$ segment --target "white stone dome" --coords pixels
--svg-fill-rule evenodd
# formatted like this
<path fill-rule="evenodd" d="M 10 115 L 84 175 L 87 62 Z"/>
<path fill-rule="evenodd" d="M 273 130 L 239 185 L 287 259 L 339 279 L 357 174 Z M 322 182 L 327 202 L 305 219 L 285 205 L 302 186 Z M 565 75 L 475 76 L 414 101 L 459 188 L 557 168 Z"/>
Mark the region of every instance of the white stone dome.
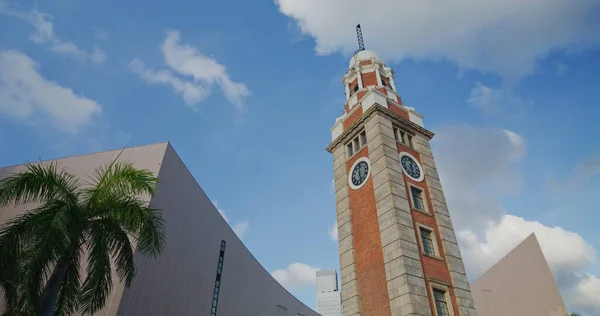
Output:
<path fill-rule="evenodd" d="M 378 54 L 373 51 L 369 50 L 358 51 L 350 60 L 349 68 L 351 67 L 358 61 L 366 60 L 375 59 L 379 60 Z"/>

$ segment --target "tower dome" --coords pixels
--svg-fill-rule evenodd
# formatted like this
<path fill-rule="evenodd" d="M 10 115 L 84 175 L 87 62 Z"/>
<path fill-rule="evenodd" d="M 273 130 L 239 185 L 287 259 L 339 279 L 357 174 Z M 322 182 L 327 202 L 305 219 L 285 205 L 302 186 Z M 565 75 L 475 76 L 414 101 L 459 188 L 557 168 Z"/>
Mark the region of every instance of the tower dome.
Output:
<path fill-rule="evenodd" d="M 379 60 L 377 53 L 371 50 L 361 50 L 363 51 L 358 51 L 351 59 L 350 61 L 349 68 L 353 67 L 356 63 L 365 60 L 369 60 L 374 59 Z"/>

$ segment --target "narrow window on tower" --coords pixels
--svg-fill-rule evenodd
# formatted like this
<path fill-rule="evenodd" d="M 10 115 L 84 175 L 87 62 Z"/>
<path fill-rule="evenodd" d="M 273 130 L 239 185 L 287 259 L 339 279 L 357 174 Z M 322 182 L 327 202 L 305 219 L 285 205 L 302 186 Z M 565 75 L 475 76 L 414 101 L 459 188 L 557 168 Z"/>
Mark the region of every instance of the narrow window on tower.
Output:
<path fill-rule="evenodd" d="M 395 140 L 407 146 L 412 148 L 413 146 L 412 138 L 413 136 L 407 132 L 396 126 L 393 126 L 393 131 Z"/>
<path fill-rule="evenodd" d="M 350 96 L 351 96 L 356 93 L 359 89 L 358 82 L 357 83 L 353 85 L 351 83 L 350 88 Z"/>
<path fill-rule="evenodd" d="M 219 294 L 220 290 L 221 278 L 223 270 L 224 256 L 225 247 L 226 243 L 224 240 L 222 240 L 219 254 L 219 258 L 217 266 L 217 271 L 215 284 L 214 288 L 213 297 L 210 316 L 216 316 Z"/>
<path fill-rule="evenodd" d="M 382 85 L 389 88 L 389 89 L 393 89 L 392 88 L 391 86 L 388 78 L 381 76 Z"/>
<path fill-rule="evenodd" d="M 448 316 L 450 315 L 446 292 L 442 290 L 438 289 L 433 289 L 433 292 L 434 300 L 437 316 Z"/>
<path fill-rule="evenodd" d="M 434 244 L 434 239 L 433 232 L 430 230 L 423 227 L 419 227 L 419 230 L 421 238 L 422 246 L 424 254 L 428 255 L 429 256 L 435 256 L 436 252 Z"/>
<path fill-rule="evenodd" d="M 411 185 L 410 188 L 411 193 L 411 197 L 413 204 L 413 208 L 420 211 L 426 211 L 426 208 L 423 195 L 423 190 Z"/>
<path fill-rule="evenodd" d="M 347 146 L 347 150 L 348 158 L 352 156 L 365 146 L 367 142 L 367 138 L 366 133 L 365 131 L 361 131 L 359 134 L 352 138 L 352 140 L 347 143 L 346 148 Z"/>

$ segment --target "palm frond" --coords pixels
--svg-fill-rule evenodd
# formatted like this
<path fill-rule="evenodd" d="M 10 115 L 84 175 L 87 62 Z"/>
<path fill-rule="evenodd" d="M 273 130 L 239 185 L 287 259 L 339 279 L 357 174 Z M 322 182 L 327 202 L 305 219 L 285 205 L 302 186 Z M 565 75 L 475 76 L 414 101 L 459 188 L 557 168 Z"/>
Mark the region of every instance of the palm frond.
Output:
<path fill-rule="evenodd" d="M 68 262 L 68 265 L 65 271 L 65 276 L 62 282 L 56 305 L 54 312 L 54 315 L 70 315 L 77 310 L 77 299 L 81 285 L 80 272 L 80 263 L 82 248 L 77 247 Z"/>
<path fill-rule="evenodd" d="M 146 210 L 146 217 L 144 221 L 144 224 L 138 236 L 138 250 L 143 254 L 156 258 L 164 247 L 165 240 L 164 229 L 164 221 L 161 214 L 158 210 L 148 207 Z"/>
<path fill-rule="evenodd" d="M 134 246 L 143 254 L 156 257 L 164 246 L 164 224 L 160 211 L 148 206 L 147 197 L 155 194 L 157 179 L 151 171 L 135 169 L 131 162 L 118 162 L 118 156 L 110 165 L 97 169 L 88 186 L 80 187 L 77 178 L 64 170 L 58 170 L 56 164 L 42 165 L 28 165 L 26 170 L 0 181 L 0 207 L 10 204 L 38 203 L 38 207 L 0 226 L 0 288 L 11 305 L 10 313 L 28 315 L 39 314 L 41 310 L 54 310 L 55 314 L 70 314 L 77 311 L 91 315 L 103 307 L 112 288 L 111 269 L 113 260 L 118 278 L 129 287 L 135 275 Z M 83 247 L 87 247 L 89 254 L 87 261 L 87 277 L 82 281 L 80 274 Z"/>
<path fill-rule="evenodd" d="M 19 280 L 24 289 L 25 300 L 31 305 L 39 300 L 43 281 L 47 279 L 52 271 L 53 265 L 72 243 L 70 231 L 76 218 L 76 212 L 77 204 L 69 203 L 72 201 L 53 200 L 29 212 L 10 221 L 0 232 L 0 245 L 13 245 L 9 247 L 0 247 L 0 262 L 4 265 L 12 265 L 11 260 L 20 260 L 23 268 Z"/>
<path fill-rule="evenodd" d="M 156 184 L 158 180 L 151 171 L 136 169 L 132 162 L 115 162 L 107 166 L 96 169 L 89 188 L 84 189 L 84 196 L 91 204 L 98 203 L 115 197 L 128 196 L 137 196 L 147 194 L 151 196 L 155 194 Z"/>
<path fill-rule="evenodd" d="M 55 163 L 51 163 L 45 166 L 40 164 L 28 164 L 27 169 L 19 173 L 10 176 L 0 181 L 0 206 L 5 206 L 12 202 L 17 205 L 35 202 L 41 202 L 56 199 L 77 199 L 76 192 L 78 186 L 78 182 L 77 178 L 63 169 L 59 171 Z"/>
<path fill-rule="evenodd" d="M 79 298 L 79 307 L 81 312 L 85 314 L 93 314 L 103 307 L 112 287 L 110 253 L 110 242 L 103 232 L 97 229 L 86 229 L 85 233 L 85 237 L 88 242 L 88 248 L 89 252 L 87 272 L 88 274 L 82 286 Z"/>
<path fill-rule="evenodd" d="M 115 269 L 120 281 L 124 281 L 127 288 L 131 283 L 135 275 L 134 250 L 128 235 L 121 226 L 118 221 L 110 218 L 103 218 L 90 221 L 89 224 L 90 229 L 94 229 L 104 234 L 109 241 L 109 248 L 115 264 Z"/>
<path fill-rule="evenodd" d="M 52 248 L 57 250 L 63 247 L 69 243 L 69 237 L 68 230 L 70 225 L 71 219 L 69 208 L 70 205 L 58 200 L 54 200 L 30 211 L 22 215 L 12 219 L 0 227 L 0 268 L 5 269 L 10 265 L 14 265 L 16 260 L 25 253 L 25 247 L 33 245 L 47 247 L 43 244 L 52 241 Z"/>
<path fill-rule="evenodd" d="M 0 289 L 2 290 L 0 293 L 0 299 L 3 299 L 5 303 L 5 307 L 7 311 L 14 311 L 18 309 L 18 301 L 19 297 L 18 292 L 18 284 L 15 275 L 7 275 L 10 273 L 15 273 L 12 271 L 0 271 Z M 1 273 L 3 272 L 9 272 L 7 273 Z"/>
<path fill-rule="evenodd" d="M 94 217 L 110 219 L 121 225 L 126 232 L 136 238 L 138 243 L 137 248 L 141 253 L 155 257 L 161 252 L 164 247 L 165 236 L 164 233 L 164 221 L 159 210 L 151 208 L 148 204 L 139 198 L 126 196 L 118 198 L 106 200 L 101 204 L 101 208 L 94 211 Z"/>

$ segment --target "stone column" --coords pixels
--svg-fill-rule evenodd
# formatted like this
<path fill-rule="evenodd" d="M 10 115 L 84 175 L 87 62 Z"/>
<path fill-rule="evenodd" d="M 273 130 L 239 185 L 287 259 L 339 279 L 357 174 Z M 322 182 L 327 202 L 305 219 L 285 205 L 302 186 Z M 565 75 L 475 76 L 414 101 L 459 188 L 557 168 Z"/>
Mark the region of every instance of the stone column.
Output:
<path fill-rule="evenodd" d="M 431 312 L 421 263 L 420 256 L 401 168 L 398 157 L 398 152 L 396 142 L 393 136 L 392 124 L 389 119 L 376 113 L 365 123 L 369 149 L 369 158 L 371 162 L 371 171 L 379 221 L 379 226 L 382 244 L 390 305 L 393 316 L 419 315 L 430 316 Z"/>
<path fill-rule="evenodd" d="M 344 144 L 338 144 L 338 147 L 333 151 L 334 163 L 334 182 L 336 194 L 336 207 L 338 234 L 338 243 L 340 258 L 340 272 L 341 284 L 342 306 L 343 316 L 360 316 L 358 300 L 357 284 L 354 257 L 352 226 L 351 215 L 350 217 L 348 174 L 346 168 L 346 154 Z"/>

